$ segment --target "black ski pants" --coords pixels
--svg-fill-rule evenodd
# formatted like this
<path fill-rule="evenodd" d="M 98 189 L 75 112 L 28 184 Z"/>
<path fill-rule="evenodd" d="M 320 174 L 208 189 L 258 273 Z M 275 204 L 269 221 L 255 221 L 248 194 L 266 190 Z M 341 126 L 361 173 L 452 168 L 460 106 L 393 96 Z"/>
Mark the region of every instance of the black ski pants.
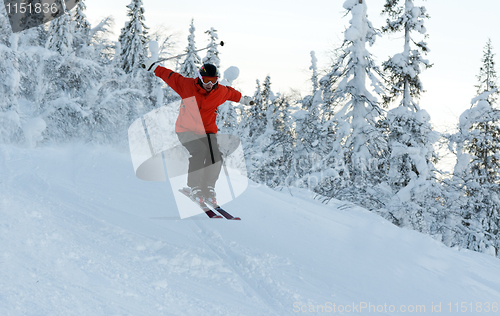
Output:
<path fill-rule="evenodd" d="M 191 156 L 189 159 L 188 176 L 187 185 L 192 188 L 195 187 L 200 187 L 205 190 L 209 186 L 215 187 L 215 184 L 219 176 L 222 164 L 222 155 L 219 149 L 216 135 L 211 133 L 203 135 L 198 135 L 193 132 L 181 132 L 177 134 L 179 140 L 186 149 L 187 149 Z"/>

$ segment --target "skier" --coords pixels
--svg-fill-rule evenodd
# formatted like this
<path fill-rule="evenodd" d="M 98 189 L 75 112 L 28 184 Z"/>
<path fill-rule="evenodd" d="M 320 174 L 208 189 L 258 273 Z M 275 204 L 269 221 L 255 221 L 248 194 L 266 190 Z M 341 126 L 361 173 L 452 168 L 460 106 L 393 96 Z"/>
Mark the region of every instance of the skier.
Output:
<path fill-rule="evenodd" d="M 152 72 L 168 84 L 183 99 L 175 126 L 175 131 L 180 142 L 190 153 L 187 184 L 191 189 L 191 198 L 200 204 L 207 203 L 217 206 L 215 187 L 222 165 L 222 155 L 218 147 L 216 134 L 218 130 L 216 123 L 217 108 L 226 101 L 231 101 L 249 105 L 254 104 L 249 97 L 242 97 L 241 93 L 230 87 L 219 85 L 219 74 L 216 66 L 212 64 L 205 64 L 198 70 L 198 78 L 186 78 L 170 69 L 160 66 L 157 61 L 149 59 L 144 62 L 145 69 Z"/>

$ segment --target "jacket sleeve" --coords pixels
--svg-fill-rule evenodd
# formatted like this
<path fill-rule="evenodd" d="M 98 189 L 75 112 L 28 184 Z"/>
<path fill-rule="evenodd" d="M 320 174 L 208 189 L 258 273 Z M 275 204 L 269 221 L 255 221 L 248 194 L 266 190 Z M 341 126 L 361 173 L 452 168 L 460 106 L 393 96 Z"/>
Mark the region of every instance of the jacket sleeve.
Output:
<path fill-rule="evenodd" d="M 186 78 L 170 69 L 160 66 L 159 66 L 154 71 L 155 75 L 163 80 L 168 85 L 177 93 L 183 98 L 186 97 L 190 97 L 185 95 L 184 87 L 186 87 L 187 82 L 191 79 Z"/>
<path fill-rule="evenodd" d="M 228 92 L 226 97 L 228 101 L 239 102 L 241 99 L 242 98 L 242 94 L 238 91 L 231 87 L 227 87 L 228 91 Z"/>

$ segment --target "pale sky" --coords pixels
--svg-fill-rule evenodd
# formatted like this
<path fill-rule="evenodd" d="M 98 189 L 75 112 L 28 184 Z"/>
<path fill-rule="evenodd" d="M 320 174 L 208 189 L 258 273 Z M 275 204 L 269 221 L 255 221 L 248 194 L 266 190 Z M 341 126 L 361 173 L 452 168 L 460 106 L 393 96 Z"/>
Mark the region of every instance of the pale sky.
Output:
<path fill-rule="evenodd" d="M 310 51 L 315 50 L 319 67 L 325 69 L 330 63 L 331 50 L 342 43 L 344 30 L 349 24 L 350 15 L 344 16 L 343 0 L 277 1 L 256 0 L 245 2 L 231 0 L 209 1 L 190 0 L 184 1 L 143 0 L 147 27 L 153 29 L 162 24 L 173 33 L 178 33 L 178 46 L 174 54 L 181 54 L 186 47 L 190 20 L 194 18 L 197 49 L 208 45 L 208 36 L 203 32 L 214 26 L 226 46 L 219 48 L 222 73 L 228 66 L 237 66 L 240 70 L 240 77 L 233 85 L 244 94 L 252 95 L 255 90 L 255 79 L 263 81 L 266 75 L 271 75 L 273 91 L 285 93 L 293 89 L 300 90 L 303 96 L 310 92 Z M 429 36 L 427 41 L 431 52 L 426 56 L 434 66 L 422 73 L 421 79 L 427 91 L 419 102 L 421 107 L 429 112 L 432 121 L 439 131 L 449 131 L 457 124 L 459 115 L 470 106 L 470 101 L 475 95 L 476 76 L 479 71 L 484 46 L 491 37 L 495 54 L 500 52 L 500 33 L 498 29 L 498 18 L 500 10 L 500 0 L 478 0 L 473 2 L 464 0 L 436 0 L 430 1 L 414 0 L 416 6 L 424 5 L 431 17 L 425 23 Z M 102 18 L 112 15 L 115 19 L 115 41 L 127 18 L 126 13 L 129 0 L 85 0 L 88 20 L 95 26 Z M 368 48 L 379 65 L 389 57 L 403 50 L 403 34 L 379 37 L 373 46 Z M 385 23 L 386 16 L 380 16 L 385 0 L 365 0 L 368 7 L 368 18 L 376 28 L 381 28 Z M 500 64 L 497 54 L 495 61 Z M 200 57 L 206 56 L 202 51 Z"/>

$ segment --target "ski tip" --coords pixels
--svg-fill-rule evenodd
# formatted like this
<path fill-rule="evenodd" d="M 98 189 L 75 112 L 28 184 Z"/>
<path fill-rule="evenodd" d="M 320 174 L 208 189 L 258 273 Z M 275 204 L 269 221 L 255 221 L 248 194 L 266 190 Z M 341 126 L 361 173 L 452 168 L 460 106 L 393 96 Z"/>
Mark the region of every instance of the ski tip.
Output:
<path fill-rule="evenodd" d="M 229 219 L 227 220 L 240 220 L 242 219 L 238 217 L 234 217 Z"/>

